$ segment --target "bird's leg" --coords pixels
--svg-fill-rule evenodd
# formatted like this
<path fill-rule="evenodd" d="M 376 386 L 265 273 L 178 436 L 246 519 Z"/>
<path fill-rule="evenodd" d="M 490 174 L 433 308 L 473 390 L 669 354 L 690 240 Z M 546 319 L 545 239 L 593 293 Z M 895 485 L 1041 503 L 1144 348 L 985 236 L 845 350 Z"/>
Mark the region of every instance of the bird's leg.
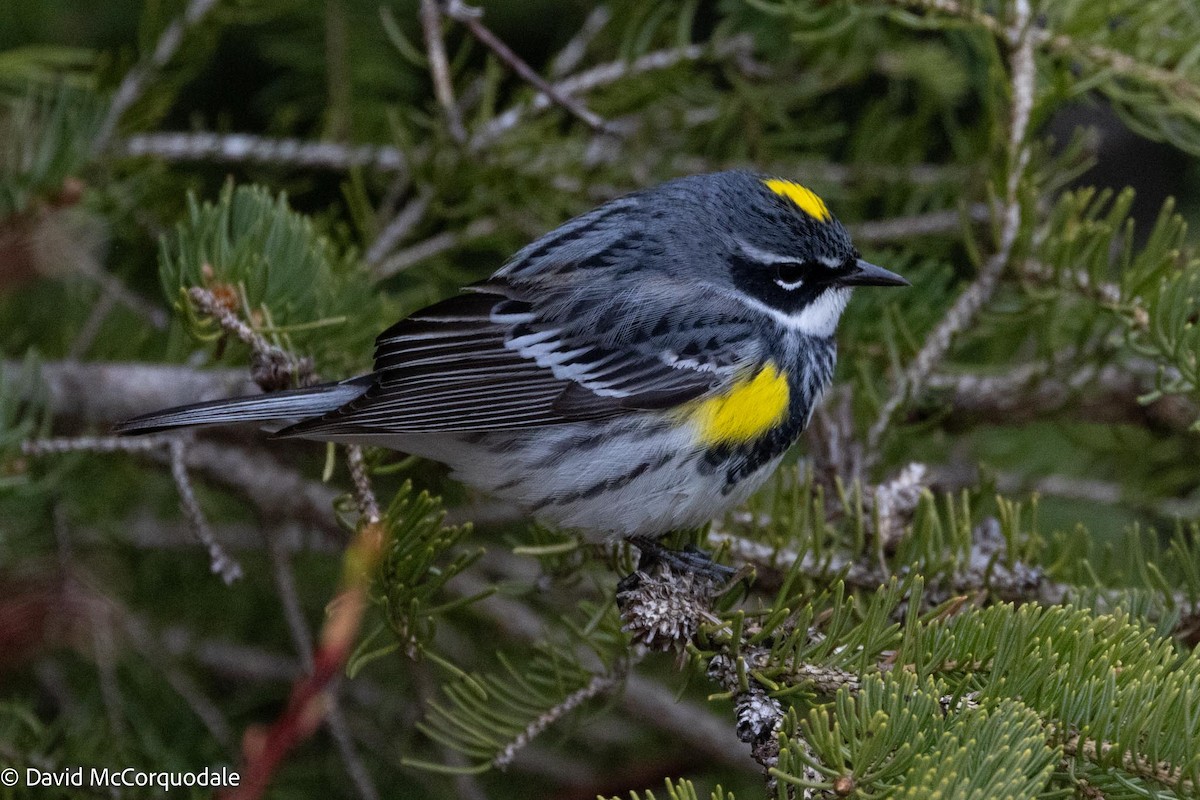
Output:
<path fill-rule="evenodd" d="M 712 560 L 710 554 L 691 545 L 687 546 L 681 550 L 676 550 L 663 546 L 659 539 L 648 537 L 634 537 L 629 539 L 630 543 L 638 547 L 640 554 L 638 565 L 634 572 L 622 578 L 617 587 L 619 593 L 636 587 L 639 580 L 639 573 L 647 574 L 657 565 L 662 565 L 675 572 L 688 573 L 708 581 L 717 586 L 723 586 L 729 583 L 737 573 L 733 568 L 718 564 Z"/>

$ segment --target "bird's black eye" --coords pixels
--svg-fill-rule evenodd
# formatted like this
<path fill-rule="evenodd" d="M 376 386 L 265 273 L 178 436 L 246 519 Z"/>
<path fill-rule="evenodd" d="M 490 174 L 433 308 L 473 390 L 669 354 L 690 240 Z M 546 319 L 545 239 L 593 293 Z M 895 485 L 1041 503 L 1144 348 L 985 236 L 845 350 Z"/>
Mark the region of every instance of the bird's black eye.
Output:
<path fill-rule="evenodd" d="M 800 262 L 780 262 L 775 265 L 775 282 L 784 289 L 793 290 L 800 287 L 803 283 L 805 278 L 810 272 L 807 264 Z"/>

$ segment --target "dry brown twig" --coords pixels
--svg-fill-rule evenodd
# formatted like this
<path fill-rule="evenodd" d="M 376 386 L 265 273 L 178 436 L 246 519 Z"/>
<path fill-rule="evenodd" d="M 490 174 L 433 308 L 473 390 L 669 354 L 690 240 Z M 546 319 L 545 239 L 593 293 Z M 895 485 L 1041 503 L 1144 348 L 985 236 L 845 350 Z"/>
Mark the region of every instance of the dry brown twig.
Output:
<path fill-rule="evenodd" d="M 597 132 L 612 132 L 606 121 L 575 98 L 563 92 L 560 87 L 548 82 L 515 53 L 481 21 L 483 10 L 470 6 L 460 0 L 446 0 L 441 8 L 446 16 L 465 26 L 471 34 L 517 74 L 551 100 Z"/>

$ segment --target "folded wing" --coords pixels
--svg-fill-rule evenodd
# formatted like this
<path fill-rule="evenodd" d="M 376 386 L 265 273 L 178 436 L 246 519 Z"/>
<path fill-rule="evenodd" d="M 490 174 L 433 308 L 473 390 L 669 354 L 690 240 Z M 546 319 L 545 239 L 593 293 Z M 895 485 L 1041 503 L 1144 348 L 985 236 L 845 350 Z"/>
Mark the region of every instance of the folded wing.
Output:
<path fill-rule="evenodd" d="M 373 381 L 365 393 L 335 411 L 284 429 L 278 436 L 511 430 L 616 416 L 638 410 L 668 408 L 709 393 L 732 378 L 732 357 L 729 352 L 706 352 L 711 361 L 680 357 L 660 346 L 656 337 L 633 335 L 629 340 L 604 343 L 538 308 L 511 283 L 494 279 L 465 294 L 435 304 L 392 326 L 377 338 Z"/>

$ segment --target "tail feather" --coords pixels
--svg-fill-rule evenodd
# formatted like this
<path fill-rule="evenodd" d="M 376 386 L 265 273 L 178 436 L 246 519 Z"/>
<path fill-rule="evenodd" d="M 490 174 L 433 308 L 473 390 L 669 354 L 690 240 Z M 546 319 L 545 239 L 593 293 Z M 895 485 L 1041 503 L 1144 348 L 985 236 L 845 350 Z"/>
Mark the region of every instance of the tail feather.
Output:
<path fill-rule="evenodd" d="M 324 384 L 308 388 L 282 391 L 260 395 L 225 399 L 170 408 L 129 419 L 116 425 L 113 432 L 120 434 L 147 434 L 182 427 L 313 417 L 334 410 L 364 393 L 372 382 L 369 375 L 341 382 Z"/>

